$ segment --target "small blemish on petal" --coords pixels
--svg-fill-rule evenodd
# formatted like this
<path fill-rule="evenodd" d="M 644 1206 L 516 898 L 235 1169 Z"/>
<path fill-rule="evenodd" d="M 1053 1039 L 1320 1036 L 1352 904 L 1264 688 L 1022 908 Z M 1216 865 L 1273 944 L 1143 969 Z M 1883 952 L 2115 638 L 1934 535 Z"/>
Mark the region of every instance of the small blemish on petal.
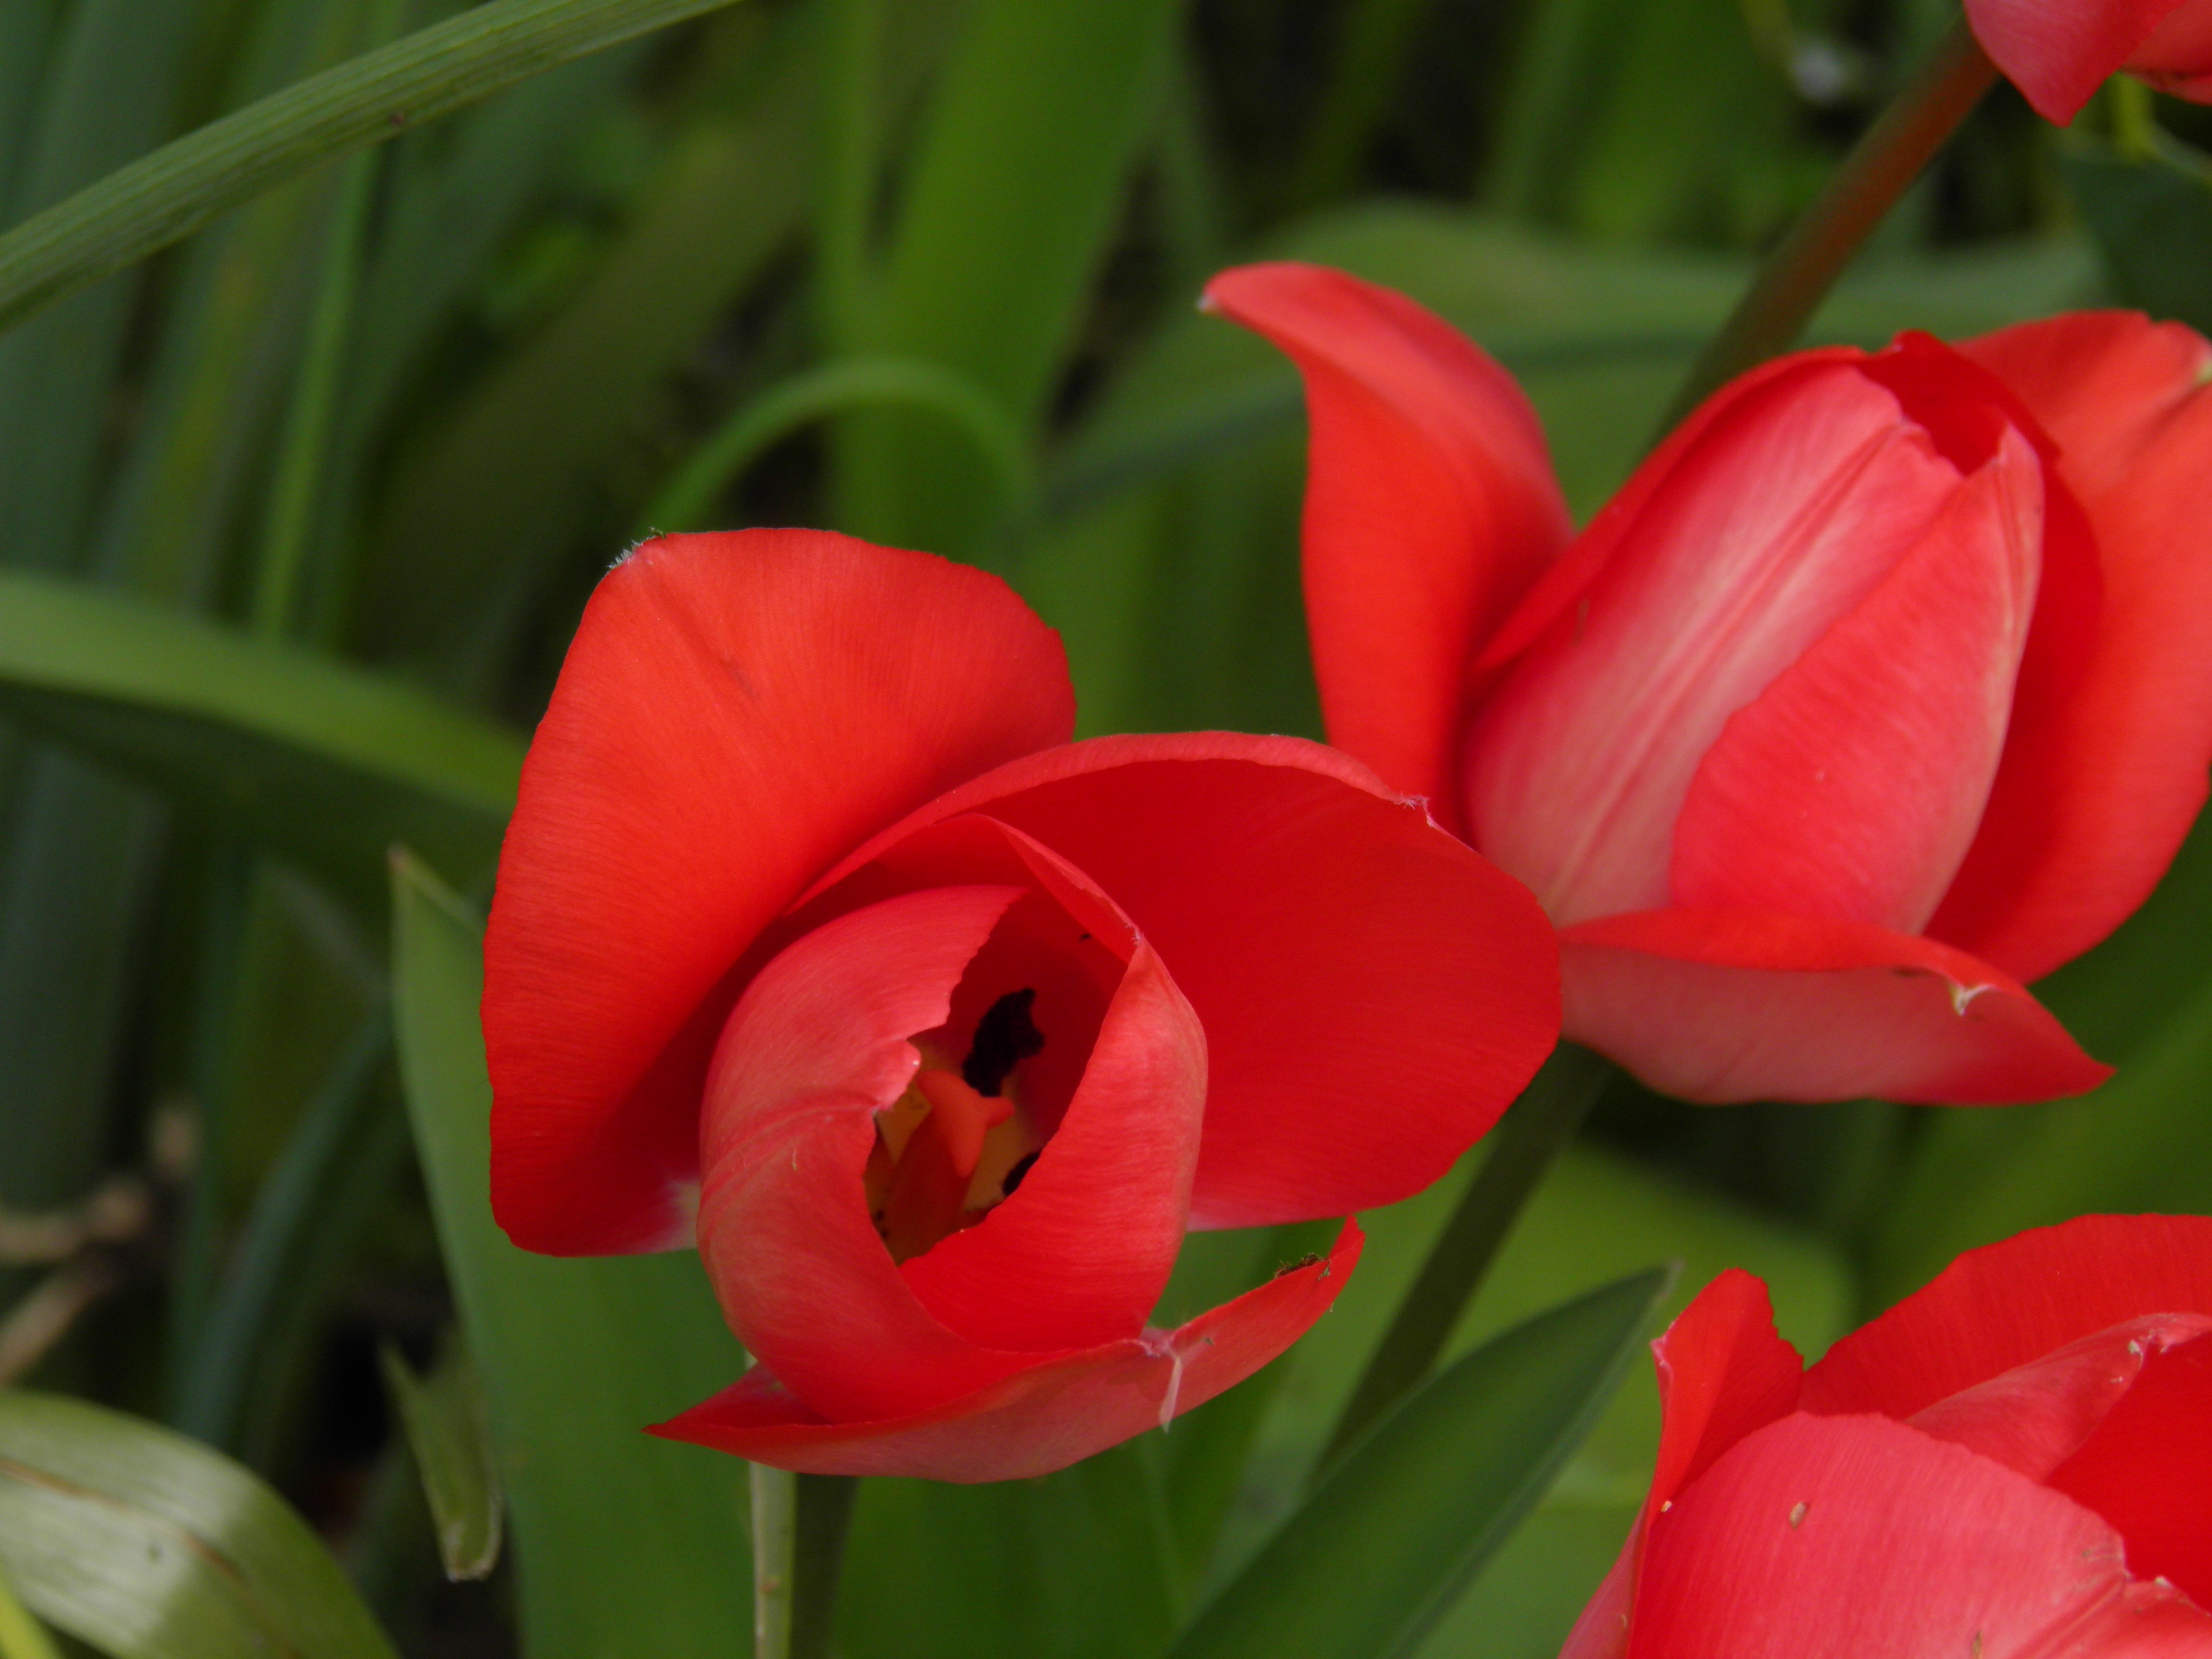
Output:
<path fill-rule="evenodd" d="M 1793 1529 L 1801 1527 L 1809 1510 L 1809 1504 L 1806 1502 L 1799 1502 L 1791 1510 L 1789 1516 L 1789 1524 Z"/>
<path fill-rule="evenodd" d="M 1951 987 L 1951 999 L 1954 1013 L 1963 1017 L 1973 1000 L 1994 988 L 1986 984 L 1967 987 L 1954 982 Z"/>

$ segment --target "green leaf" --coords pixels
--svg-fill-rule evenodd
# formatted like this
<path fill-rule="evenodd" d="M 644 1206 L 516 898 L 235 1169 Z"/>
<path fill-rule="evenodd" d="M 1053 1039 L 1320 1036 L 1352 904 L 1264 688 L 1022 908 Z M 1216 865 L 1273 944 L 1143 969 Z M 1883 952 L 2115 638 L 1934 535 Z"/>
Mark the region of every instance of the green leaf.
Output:
<path fill-rule="evenodd" d="M 2212 1213 L 2212 1117 L 2204 1108 L 2212 1093 L 2212 986 L 2203 986 L 2153 1038 L 2132 1052 L 2114 1079 L 2084 1098 L 1955 1115 L 1977 1120 L 1954 1129 L 1946 1120 L 1936 1123 L 1900 1190 L 1893 1194 L 1875 1255 L 1874 1304 L 1878 1307 L 1926 1282 L 1960 1252 L 2084 1213 L 2148 1212 Z"/>
<path fill-rule="evenodd" d="M 1176 7 L 1162 0 L 976 0 L 923 124 L 902 213 L 858 346 L 872 354 L 938 362 L 998 400 L 1019 427 L 1032 428 L 1042 414 L 1115 226 L 1129 161 L 1148 121 Z M 977 555 L 997 509 L 996 485 L 965 438 L 932 416 L 882 411 L 848 422 L 838 448 L 840 521 L 858 534 L 963 557 Z"/>
<path fill-rule="evenodd" d="M 514 633 L 535 615 L 534 599 L 579 544 L 597 532 L 611 550 L 635 507 L 637 434 L 653 426 L 653 398 L 790 240 L 799 222 L 809 179 L 810 56 L 792 22 L 763 42 L 750 28 L 726 53 L 754 68 L 759 81 L 732 110 L 714 109 L 674 145 L 626 230 L 563 311 L 414 432 L 380 495 L 356 635 L 374 653 L 433 669 L 443 684 L 481 683 L 509 659 Z M 377 281 L 386 313 L 416 300 L 433 255 L 447 252 L 449 222 L 473 216 L 486 180 L 463 178 L 441 214 L 422 211 L 416 258 L 403 245 L 380 257 Z M 374 289 L 365 297 L 364 325 L 406 339 L 397 319 L 380 320 Z M 380 350 L 358 366 L 371 394 L 387 379 Z M 606 513 L 608 496 L 622 498 L 617 514 Z"/>
<path fill-rule="evenodd" d="M 2203 919 L 2212 906 L 2212 820 L 2199 820 L 2154 894 L 2103 943 L 2037 984 L 2036 993 L 2090 1054 L 2119 1068 L 2112 1080 L 2081 1099 L 1969 1111 L 1929 1109 L 1901 1178 L 1887 1195 L 1869 1244 L 1869 1313 L 1927 1281 L 1960 1252 L 2086 1212 L 2161 1210 L 2212 1213 L 2212 1119 L 2203 1108 L 2212 1085 L 2212 969 L 2203 948 Z"/>
<path fill-rule="evenodd" d="M 380 1352 L 380 1367 L 409 1443 L 434 1519 L 441 1554 L 448 1578 L 459 1580 L 486 1577 L 497 1562 L 503 1529 L 504 1495 L 490 1442 L 480 1379 L 463 1346 L 455 1341 L 428 1376 L 418 1377 L 398 1350 L 387 1343 Z"/>
<path fill-rule="evenodd" d="M 387 138 L 561 63 L 726 3 L 729 0 L 491 0 L 446 21 L 320 74 L 201 128 L 43 211 L 0 238 L 0 327 L 13 323 L 74 290 L 178 240 L 218 215 L 321 160 Z"/>
<path fill-rule="evenodd" d="M 46 1620 L 121 1659 L 225 1659 L 258 1652 L 307 1659 L 393 1659 L 392 1650 L 320 1541 L 276 1493 L 238 1464 L 182 1436 L 122 1413 L 59 1395 L 0 1391 L 0 1565 L 27 1603 Z"/>
<path fill-rule="evenodd" d="M 1540 1496 L 1595 1420 L 1663 1297 L 1672 1273 L 1659 1269 L 1625 1279 L 1529 1321 L 1489 1341 L 1429 1381 L 1356 1443 L 1245 1570 L 1201 1610 L 1170 1650 L 1170 1659 L 1223 1659 L 1261 1653 L 1297 1654 L 1303 1659 L 1386 1659 L 1411 1651 Z"/>
<path fill-rule="evenodd" d="M 719 496 L 758 457 L 780 440 L 827 416 L 872 404 L 902 404 L 928 410 L 963 434 L 994 474 L 1002 507 L 1012 508 L 1026 503 L 1033 491 L 1032 467 L 1024 437 L 994 400 L 957 375 L 926 361 L 864 357 L 831 362 L 781 381 L 741 408 L 697 448 L 647 508 L 641 533 L 703 528 Z"/>
<path fill-rule="evenodd" d="M 59 1650 L 46 1630 L 22 1606 L 3 1573 L 0 1573 L 0 1659 L 61 1659 Z"/>
<path fill-rule="evenodd" d="M 2212 168 L 2189 168 L 2163 155 L 2132 160 L 2087 140 L 2077 140 L 2065 159 L 2065 174 L 2079 212 L 2102 254 L 2117 300 L 2160 318 L 2181 320 L 2201 331 L 2212 328 Z"/>
<path fill-rule="evenodd" d="M 836 1650 L 850 1659 L 1157 1659 L 1173 1628 L 1180 1604 L 1171 1546 L 1152 1465 L 1159 1437 L 1147 1435 L 1039 1480 L 968 1486 L 885 1478 L 864 1481 L 856 1506 L 835 1630 Z"/>
<path fill-rule="evenodd" d="M 530 1255 L 510 1244 L 493 1218 L 489 1202 L 489 1084 L 477 1012 L 483 982 L 479 924 L 418 863 L 395 860 L 395 1018 L 410 1117 L 468 1346 L 483 1376 L 494 1446 L 511 1507 L 525 1646 L 532 1659 L 603 1659 L 648 1648 L 657 1659 L 723 1659 L 739 1648 L 750 1619 L 744 1463 L 700 1448 L 654 1440 L 642 1431 L 735 1379 L 744 1363 L 691 1254 L 581 1261 Z"/>
<path fill-rule="evenodd" d="M 1832 1246 L 1584 1144 L 1570 1149 L 1530 1203 L 1446 1352 L 1453 1359 L 1505 1328 L 1663 1257 L 1681 1261 L 1684 1271 L 1662 1313 L 1671 1317 L 1697 1289 L 1729 1266 L 1742 1266 L 1769 1282 L 1784 1335 L 1813 1354 L 1847 1328 L 1856 1304 L 1854 1281 Z M 1649 1479 L 1660 1431 L 1656 1393 L 1647 1386 L 1622 1389 L 1537 1511 L 1447 1616 L 1424 1652 L 1444 1659 L 1474 1650 L 1488 1659 L 1550 1659 L 1617 1553 Z M 1361 1218 L 1369 1237 L 1360 1265 L 1329 1316 L 1271 1369 L 1274 1392 L 1215 1557 L 1212 1583 L 1237 1569 L 1303 1498 L 1319 1449 L 1366 1360 L 1478 1165 L 1479 1154 L 1424 1194 Z"/>
<path fill-rule="evenodd" d="M 26 574 L 0 573 L 0 709 L 266 842 L 274 850 L 359 883 L 392 842 L 407 840 L 475 873 L 495 853 L 519 773 L 522 745 L 505 731 L 401 684 L 301 650 L 264 641 L 134 600 Z"/>

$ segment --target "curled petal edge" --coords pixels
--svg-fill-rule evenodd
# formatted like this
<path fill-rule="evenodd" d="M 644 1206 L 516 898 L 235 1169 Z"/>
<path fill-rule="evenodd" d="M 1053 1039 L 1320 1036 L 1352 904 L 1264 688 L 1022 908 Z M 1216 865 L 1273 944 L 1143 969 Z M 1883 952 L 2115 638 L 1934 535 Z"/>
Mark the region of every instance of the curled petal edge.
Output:
<path fill-rule="evenodd" d="M 2014 1103 L 2078 1095 L 2101 1085 L 2112 1071 L 2084 1053 L 2051 1013 L 2002 970 L 1937 941 L 1863 924 L 1761 912 L 1671 908 L 1603 917 L 1561 932 L 1566 1036 L 1607 1054 L 1657 1091 L 1712 1105 L 1762 1099 L 1811 1103 L 1873 1096 L 1911 1103 L 1969 1105 Z"/>
<path fill-rule="evenodd" d="M 829 1422 L 806 1411 L 757 1365 L 731 1388 L 649 1431 L 662 1437 L 708 1446 L 772 1466 L 812 1474 L 901 1475 L 969 1483 L 1045 1475 L 1170 1420 L 1246 1378 L 1286 1349 L 1329 1308 L 1358 1260 L 1364 1235 L 1348 1219 L 1328 1257 L 1301 1265 L 1170 1332 L 1155 1332 L 1071 1353 L 1039 1356 L 1040 1363 L 968 1395 L 910 1415 L 849 1422 Z"/>

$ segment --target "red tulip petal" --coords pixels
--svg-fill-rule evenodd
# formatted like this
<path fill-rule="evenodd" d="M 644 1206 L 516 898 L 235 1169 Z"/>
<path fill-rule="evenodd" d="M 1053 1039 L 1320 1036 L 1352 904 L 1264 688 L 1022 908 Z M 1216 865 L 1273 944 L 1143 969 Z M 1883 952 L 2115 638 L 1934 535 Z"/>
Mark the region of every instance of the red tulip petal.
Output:
<path fill-rule="evenodd" d="M 1625 1650 L 1634 1603 L 1642 1540 L 1653 1519 L 1669 1507 L 1675 1494 L 1740 1439 L 1794 1409 L 1802 1372 L 1802 1357 L 1776 1333 L 1766 1285 L 1741 1269 L 1730 1268 L 1706 1286 L 1653 1345 L 1662 1414 L 1662 1437 L 1655 1472 L 1642 1515 L 1611 1572 L 1576 1625 L 1560 1659 L 1613 1659 Z"/>
<path fill-rule="evenodd" d="M 2212 1337 L 2200 1335 L 2196 1340 L 2151 1351 L 2134 1386 L 2105 1418 L 2094 1434 L 2046 1482 L 2109 1521 L 2125 1539 L 2130 1571 L 2139 1577 L 2160 1577 L 2176 1585 L 2203 1607 L 2212 1609 Z"/>
<path fill-rule="evenodd" d="M 1427 799 L 1441 820 L 1455 828 L 1455 752 L 1469 663 L 1500 617 L 1566 543 L 1571 526 L 1534 412 L 1505 370 L 1448 324 L 1404 296 L 1331 269 L 1283 262 L 1242 267 L 1218 275 L 1206 290 L 1210 305 L 1273 341 L 1296 362 L 1305 380 L 1311 434 L 1304 527 L 1304 572 L 1313 659 L 1330 738 L 1402 793 Z"/>
<path fill-rule="evenodd" d="M 2169 94 L 2198 102 L 2212 101 L 2212 6 L 2204 0 L 2182 0 L 2130 55 L 2125 68 Z"/>
<path fill-rule="evenodd" d="M 2212 1655 L 2212 1621 L 2168 1585 L 2130 1582 L 2119 1536 L 2091 1511 L 1986 1459 L 1879 1417 L 1817 1418 L 1796 1414 L 1759 1430 L 1723 1456 L 1650 1528 L 1629 1652 L 1643 1659 L 2039 1659 Z"/>
<path fill-rule="evenodd" d="M 494 1093 L 493 1193 L 496 1215 L 518 1244 L 561 1255 L 665 1249 L 686 1237 L 684 1194 L 696 1176 L 699 1091 L 724 1006 L 685 1026 L 755 934 L 816 875 L 885 823 L 987 768 L 1066 738 L 1073 707 L 1058 641 L 997 578 L 944 561 L 811 532 L 753 531 L 649 542 L 602 580 L 586 609 L 526 767 L 487 932 L 484 1022 Z"/>
<path fill-rule="evenodd" d="M 945 1325 L 983 1346 L 1032 1349 L 1081 1347 L 1138 1332 L 1165 1287 L 1183 1236 L 1206 1093 L 1206 1038 L 1199 1020 L 1149 946 L 1139 945 L 1105 1016 L 1072 1101 L 1019 1188 L 980 1224 L 945 1238 L 902 1268 L 916 1297 Z"/>
<path fill-rule="evenodd" d="M 1571 1629 L 1559 1659 L 1622 1659 L 1627 1652 L 1632 1617 L 1633 1581 L 1642 1540 L 1642 1528 L 1639 1523 Z"/>
<path fill-rule="evenodd" d="M 1063 856 L 1111 894 L 1164 963 L 1206 1028 L 1209 1084 L 1190 1224 L 1220 1228 L 1331 1217 L 1397 1200 L 1431 1184 L 1488 1128 L 1531 1076 L 1556 1039 L 1552 931 L 1526 890 L 1386 790 L 1355 761 L 1300 739 L 1201 733 L 1101 738 L 1026 757 L 945 795 L 858 853 L 819 885 L 823 890 L 933 821 L 973 811 L 1014 825 Z"/>
<path fill-rule="evenodd" d="M 2106 79 L 2118 70 L 2182 0 L 2072 0 L 2072 3 L 2055 4 L 2049 0 L 1966 0 L 1966 13 L 1984 50 L 2041 115 L 2057 125 L 2069 124 Z"/>
<path fill-rule="evenodd" d="M 1673 834 L 1673 900 L 1689 908 L 1757 910 L 1825 916 L 1917 933 L 1935 910 L 1975 837 L 2002 752 L 2036 590 L 2041 540 L 2042 463 L 2026 439 L 2009 432 L 1997 458 L 1966 481 L 1939 521 L 1869 597 L 1731 716 L 1698 766 Z"/>
<path fill-rule="evenodd" d="M 2030 1231 L 1961 1255 L 1932 1282 L 1838 1344 L 1807 1374 L 1804 1408 L 1820 1413 L 1874 1412 L 1905 1419 L 1941 1401 L 2115 1326 L 2157 1314 L 2212 1315 L 2212 1218 L 2182 1216 L 2091 1216 Z"/>
<path fill-rule="evenodd" d="M 1832 347 L 1790 354 L 1756 367 L 1722 387 L 1664 437 L 1558 559 L 1550 565 L 1483 647 L 1475 665 L 1478 676 L 1488 675 L 1521 654 L 1576 607 L 1584 592 L 1612 560 L 1659 491 L 1668 484 L 1677 470 L 1718 430 L 1732 430 L 1744 404 L 1764 402 L 1778 382 L 1790 382 L 1832 365 L 1863 366 L 1869 354 L 1855 347 Z"/>
<path fill-rule="evenodd" d="M 1910 1416 L 1911 1426 L 1986 1456 L 2040 1482 L 2076 1455 L 2136 1382 L 2148 1358 L 2212 1331 L 2212 1316 L 2159 1315 L 2117 1325 L 1934 1403 Z M 2212 1520 L 2212 1492 L 2199 1512 Z"/>
<path fill-rule="evenodd" d="M 1467 810 L 1474 844 L 1531 886 L 1559 924 L 1670 904 L 1674 835 L 1698 767 L 1729 722 L 1883 583 L 1946 513 L 1961 488 L 1960 470 L 1864 362 L 1817 356 L 1733 398 L 1656 483 L 1646 484 L 1634 521 L 1594 525 L 1583 540 L 1610 542 L 1606 562 L 1491 693 L 1468 732 L 1464 769 Z"/>
<path fill-rule="evenodd" d="M 1929 930 L 2029 981 L 2098 942 L 2142 902 L 2164 872 L 2204 800 L 2212 750 L 2212 562 L 2203 557 L 2203 527 L 2212 515 L 2212 346 L 2179 325 L 2153 325 L 2136 313 L 2081 313 L 2008 329 L 1960 348 L 2005 380 L 2062 447 L 2059 472 L 2087 513 L 2101 557 L 2102 602 L 2085 665 L 2039 708 L 2024 671 L 2021 704 L 1984 830 Z"/>
<path fill-rule="evenodd" d="M 1646 1511 L 1647 1519 L 1740 1439 L 1795 1410 L 1804 1368 L 1801 1356 L 1776 1330 L 1766 1285 L 1740 1268 L 1729 1268 L 1705 1287 L 1653 1345 L 1662 1412 L 1662 1438 Z"/>
<path fill-rule="evenodd" d="M 1285 1350 L 1327 1310 L 1357 1263 L 1364 1236 L 1348 1221 L 1328 1259 L 1303 1265 L 1177 1328 L 1047 1360 L 969 1395 L 921 1410 L 860 1421 L 825 1422 L 802 1407 L 760 1366 L 726 1390 L 652 1431 L 778 1467 L 810 1473 L 900 1475 L 968 1482 L 1028 1478 L 1048 1474 L 1181 1415 L 1244 1379 Z"/>
<path fill-rule="evenodd" d="M 1566 1035 L 1609 1055 L 1656 1090 L 1707 1104 L 1762 1099 L 1824 1102 L 1869 1095 L 1920 1103 L 1987 1104 L 2084 1093 L 2111 1073 L 2081 1052 L 2047 1010 L 2001 971 L 1936 941 L 1857 924 L 1766 913 L 1665 910 L 1606 918 L 1565 929 L 1561 935 Z"/>
<path fill-rule="evenodd" d="M 708 1081 L 700 1152 L 704 1172 L 698 1224 L 701 1253 L 732 1328 L 750 1352 L 815 1411 L 856 1417 L 925 1407 L 969 1393 L 1036 1363 L 1037 1353 L 988 1350 L 949 1328 L 922 1305 L 872 1224 L 861 1179 L 876 1136 L 874 1114 L 898 1099 L 921 1061 L 911 1038 L 945 1024 L 959 978 L 1022 890 L 972 886 L 913 893 L 839 917 L 805 936 L 761 971 L 732 1013 Z"/>

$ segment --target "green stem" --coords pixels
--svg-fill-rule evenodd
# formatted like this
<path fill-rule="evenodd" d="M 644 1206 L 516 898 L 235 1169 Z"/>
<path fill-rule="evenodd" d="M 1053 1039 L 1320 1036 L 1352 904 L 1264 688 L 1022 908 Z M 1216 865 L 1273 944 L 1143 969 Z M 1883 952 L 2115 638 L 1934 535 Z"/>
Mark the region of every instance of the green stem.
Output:
<path fill-rule="evenodd" d="M 1002 508 L 1011 514 L 1025 509 L 1035 497 L 1036 482 L 1025 441 L 1018 427 L 989 395 L 943 367 L 921 360 L 867 357 L 834 362 L 799 373 L 762 392 L 704 441 L 648 507 L 639 537 L 701 527 L 711 515 L 717 498 L 751 463 L 773 445 L 817 420 L 858 408 L 890 403 L 938 413 L 964 434 L 991 468 L 1000 488 Z"/>
<path fill-rule="evenodd" d="M 793 1473 L 756 1463 L 750 1469 L 751 1535 L 754 1567 L 753 1601 L 756 1659 L 791 1659 L 799 1478 Z"/>
<path fill-rule="evenodd" d="M 1769 258 L 1735 309 L 1698 360 L 1661 426 L 1670 429 L 1714 391 L 1737 375 L 1791 345 L 1863 241 L 1992 85 L 1997 72 L 1962 18 L 1938 41 Z"/>
<path fill-rule="evenodd" d="M 796 1535 L 793 1566 L 795 1580 L 791 1591 L 790 1659 L 828 1659 L 842 1559 L 858 1486 L 857 1478 L 847 1476 L 798 1475 Z"/>
<path fill-rule="evenodd" d="M 1488 1156 L 1431 1249 L 1347 1403 L 1316 1467 L 1317 1474 L 1333 1465 L 1341 1452 L 1427 1376 L 1529 1198 L 1578 1129 L 1613 1069 L 1609 1061 L 1564 1041 L 1491 1134 Z"/>
<path fill-rule="evenodd" d="M 43 1627 L 24 1607 L 9 1583 L 4 1571 L 0 1571 L 0 1659 L 60 1659 L 58 1648 Z"/>
<path fill-rule="evenodd" d="M 2159 149 L 2159 131 L 2151 88 L 2130 76 L 2119 75 L 2107 82 L 2115 145 L 2128 160 L 2140 162 L 2155 159 Z"/>

